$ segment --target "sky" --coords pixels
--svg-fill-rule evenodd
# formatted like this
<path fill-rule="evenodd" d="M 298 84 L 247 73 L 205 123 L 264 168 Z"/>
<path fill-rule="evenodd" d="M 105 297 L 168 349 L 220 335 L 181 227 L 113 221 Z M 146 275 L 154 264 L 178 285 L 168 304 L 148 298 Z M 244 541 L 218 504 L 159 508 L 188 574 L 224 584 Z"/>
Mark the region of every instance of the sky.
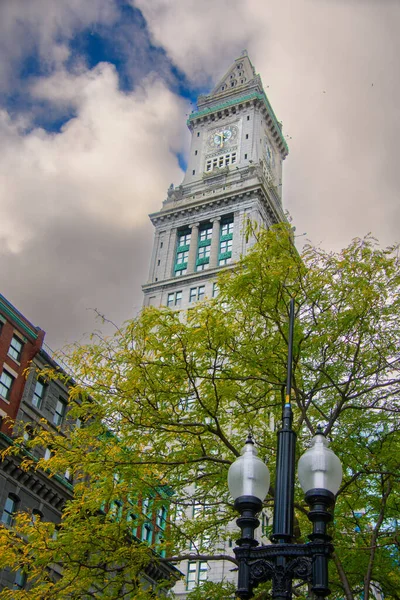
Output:
<path fill-rule="evenodd" d="M 160 209 L 170 183 L 181 184 L 191 137 L 185 124 L 199 94 L 209 92 L 244 48 L 262 79 L 269 100 L 282 126 L 290 152 L 284 164 L 283 203 L 293 220 L 300 245 L 304 239 L 333 252 L 370 232 L 385 246 L 400 241 L 400 171 L 398 150 L 400 127 L 400 81 L 398 64 L 400 53 L 400 2 L 394 0 L 110 0 L 0 0 L 0 291 L 32 322 L 46 331 L 46 342 L 55 350 L 102 326 L 96 317 L 98 313 L 117 325 L 139 313 L 142 303 L 141 285 L 147 280 L 154 231 L 147 215 Z"/>

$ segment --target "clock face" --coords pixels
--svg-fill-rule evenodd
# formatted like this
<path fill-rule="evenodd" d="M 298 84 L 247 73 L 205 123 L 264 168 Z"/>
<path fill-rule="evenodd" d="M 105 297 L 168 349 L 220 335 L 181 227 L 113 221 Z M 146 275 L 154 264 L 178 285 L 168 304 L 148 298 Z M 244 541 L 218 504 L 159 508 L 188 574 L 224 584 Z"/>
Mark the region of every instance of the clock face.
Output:
<path fill-rule="evenodd" d="M 268 166 L 272 167 L 276 166 L 275 165 L 274 153 L 270 145 L 267 137 L 265 137 L 264 146 L 265 144 L 265 153 L 266 159 Z"/>
<path fill-rule="evenodd" d="M 230 145 L 237 139 L 238 133 L 238 128 L 234 125 L 227 126 L 212 130 L 208 138 L 208 146 L 212 148 L 224 148 Z"/>

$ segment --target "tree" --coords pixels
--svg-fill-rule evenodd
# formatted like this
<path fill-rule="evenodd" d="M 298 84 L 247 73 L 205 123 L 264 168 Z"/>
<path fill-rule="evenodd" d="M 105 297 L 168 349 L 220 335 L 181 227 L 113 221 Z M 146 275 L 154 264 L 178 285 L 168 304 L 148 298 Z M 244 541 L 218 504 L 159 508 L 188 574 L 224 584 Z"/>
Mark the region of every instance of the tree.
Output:
<path fill-rule="evenodd" d="M 145 546 L 132 543 L 130 516 L 134 514 L 135 524 L 143 523 L 142 499 L 152 497 L 154 510 L 167 503 L 169 508 L 167 541 L 157 540 L 157 549 L 175 560 L 184 554 L 190 540 L 197 548 L 199 558 L 221 554 L 220 542 L 227 534 L 226 527 L 235 517 L 225 478 L 230 464 L 239 454 L 249 428 L 254 434 L 261 457 L 266 458 L 274 474 L 276 434 L 285 392 L 289 299 L 295 297 L 296 314 L 292 392 L 299 452 L 303 452 L 320 422 L 343 466 L 344 478 L 337 499 L 334 522 L 336 551 L 331 570 L 332 598 L 370 598 L 375 584 L 380 586 L 386 598 L 399 598 L 400 578 L 396 564 L 400 545 L 396 525 L 399 512 L 399 382 L 400 284 L 397 248 L 380 249 L 371 237 L 355 241 L 337 255 L 307 245 L 301 255 L 294 247 L 290 226 L 282 225 L 254 232 L 258 243 L 236 266 L 220 274 L 218 298 L 198 303 L 184 314 L 165 308 L 148 308 L 109 338 L 95 338 L 87 345 L 74 347 L 69 359 L 77 383 L 71 389 L 71 414 L 84 422 L 84 428 L 70 431 L 66 438 L 42 430 L 29 445 L 44 444 L 54 450 L 50 461 L 36 465 L 56 473 L 69 468 L 76 478 L 75 498 L 68 506 L 59 537 L 50 544 L 47 524 L 35 524 L 32 536 L 25 531 L 26 544 L 3 530 L 3 541 L 7 548 L 6 563 L 15 569 L 25 565 L 41 594 L 29 598 L 86 598 L 94 587 L 98 598 L 117 598 L 130 585 L 138 586 L 143 560 L 153 560 Z M 302 492 L 296 490 L 296 540 L 303 541 L 310 530 Z M 54 583 L 43 581 L 44 564 L 63 563 L 62 596 L 52 596 Z M 196 506 L 197 518 L 185 517 L 185 507 Z M 87 545 L 75 546 L 82 527 Z M 161 492 L 166 486 L 175 493 L 167 499 Z M 274 481 L 265 505 L 272 506 Z M 301 587 L 296 589 L 297 596 L 305 597 Z"/>

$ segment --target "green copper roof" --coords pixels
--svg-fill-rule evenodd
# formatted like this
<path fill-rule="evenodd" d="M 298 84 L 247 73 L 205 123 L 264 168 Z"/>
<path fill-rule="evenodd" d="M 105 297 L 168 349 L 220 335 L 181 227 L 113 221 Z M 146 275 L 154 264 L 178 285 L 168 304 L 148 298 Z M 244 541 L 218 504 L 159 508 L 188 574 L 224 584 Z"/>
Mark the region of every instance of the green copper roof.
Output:
<path fill-rule="evenodd" d="M 253 93 L 226 101 L 226 102 L 206 108 L 202 110 L 191 114 L 187 122 L 189 124 L 193 120 L 199 117 L 222 110 L 227 107 L 251 100 L 258 99 L 264 103 L 272 119 L 279 134 L 281 140 L 288 154 L 289 150 L 286 141 L 283 135 L 278 121 L 265 93 L 253 92 Z"/>

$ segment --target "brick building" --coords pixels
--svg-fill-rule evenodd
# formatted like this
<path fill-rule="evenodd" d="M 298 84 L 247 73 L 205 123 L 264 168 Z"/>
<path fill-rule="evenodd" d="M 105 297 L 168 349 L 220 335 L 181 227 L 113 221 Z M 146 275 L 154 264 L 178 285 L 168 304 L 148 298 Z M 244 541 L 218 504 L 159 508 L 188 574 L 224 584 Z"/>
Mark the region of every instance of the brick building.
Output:
<path fill-rule="evenodd" d="M 44 419 L 47 428 L 59 431 L 66 427 L 80 427 L 80 420 L 72 420 L 68 413 L 69 386 L 60 379 L 42 380 L 38 377 L 38 371 L 48 367 L 65 372 L 51 356 L 48 348 L 43 346 L 44 331 L 32 325 L 4 296 L 0 295 L 0 356 L 1 364 L 0 391 L 1 420 L 0 441 L 0 453 L 14 443 L 15 434 L 29 438 L 30 429 Z M 8 455 L 0 462 L 0 526 L 13 527 L 13 514 L 17 511 L 24 511 L 46 521 L 60 523 L 65 502 L 73 497 L 73 481 L 69 472 L 49 478 L 45 472 L 39 470 L 25 471 L 20 466 L 23 455 Z M 145 499 L 143 508 L 149 516 L 148 521 L 136 529 L 136 539 L 150 544 L 165 536 L 166 506 L 151 512 L 152 499 Z M 142 576 L 144 584 L 152 587 L 161 581 L 179 578 L 180 572 L 168 563 L 159 563 L 155 560 L 145 568 Z M 23 573 L 2 569 L 0 573 L 0 590 L 4 588 L 23 589 L 28 583 Z M 29 451 L 29 458 L 36 459 L 50 457 L 50 449 L 42 447 Z M 56 578 L 61 576 L 61 566 L 53 565 L 54 574 Z M 6 421 L 8 417 L 16 421 L 15 426 Z"/>
<path fill-rule="evenodd" d="M 15 420 L 20 406 L 25 386 L 25 380 L 24 373 L 30 363 L 42 348 L 45 332 L 28 321 L 4 296 L 0 294 L 0 412 L 1 422 L 0 431 L 7 434 L 12 433 L 6 417 Z"/>

